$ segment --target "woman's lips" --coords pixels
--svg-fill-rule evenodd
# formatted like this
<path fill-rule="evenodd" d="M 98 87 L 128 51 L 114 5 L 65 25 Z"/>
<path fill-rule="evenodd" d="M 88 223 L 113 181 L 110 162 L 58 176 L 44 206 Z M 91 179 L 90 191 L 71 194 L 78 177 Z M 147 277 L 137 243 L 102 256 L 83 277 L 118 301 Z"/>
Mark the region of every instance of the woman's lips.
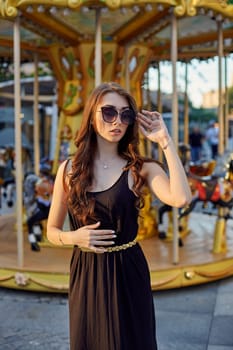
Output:
<path fill-rule="evenodd" d="M 109 132 L 112 134 L 118 135 L 121 134 L 121 130 L 119 129 L 114 129 Z"/>

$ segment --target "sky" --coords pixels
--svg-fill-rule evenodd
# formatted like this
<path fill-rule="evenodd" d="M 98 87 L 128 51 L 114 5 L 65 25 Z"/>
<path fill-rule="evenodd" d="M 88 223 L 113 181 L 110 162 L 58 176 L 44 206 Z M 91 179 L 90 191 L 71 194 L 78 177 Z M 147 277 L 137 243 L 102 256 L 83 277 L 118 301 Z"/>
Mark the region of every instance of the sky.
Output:
<path fill-rule="evenodd" d="M 188 66 L 188 94 L 189 98 L 192 102 L 193 106 L 197 108 L 201 107 L 202 103 L 202 99 L 203 93 L 208 92 L 214 90 L 218 90 L 218 60 L 216 56 L 215 58 L 207 61 L 200 61 L 194 58 Z M 171 69 L 171 65 L 168 61 L 161 64 L 160 72 L 161 70 L 161 90 L 166 93 L 172 93 Z M 177 83 L 178 89 L 184 92 L 185 90 L 185 64 L 178 62 L 177 65 Z M 227 59 L 227 86 L 233 86 L 233 53 Z M 149 86 L 151 90 L 157 90 L 158 84 L 157 74 L 157 70 L 152 68 L 149 72 L 149 78 L 150 84 Z M 222 72 L 223 82 L 223 89 L 225 86 L 225 59 L 223 59 L 223 68 Z"/>

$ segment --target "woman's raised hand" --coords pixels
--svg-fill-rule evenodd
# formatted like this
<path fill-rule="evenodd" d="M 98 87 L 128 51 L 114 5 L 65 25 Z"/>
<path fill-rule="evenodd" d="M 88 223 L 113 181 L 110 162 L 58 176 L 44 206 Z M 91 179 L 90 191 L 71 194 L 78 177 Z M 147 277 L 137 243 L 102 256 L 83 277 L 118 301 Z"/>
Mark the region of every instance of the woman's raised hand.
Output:
<path fill-rule="evenodd" d="M 170 137 L 167 128 L 161 115 L 161 114 L 155 111 L 151 112 L 152 111 L 143 110 L 137 114 L 137 119 L 141 131 L 143 135 L 153 142 L 157 142 L 158 143 L 163 147 L 168 141 Z"/>

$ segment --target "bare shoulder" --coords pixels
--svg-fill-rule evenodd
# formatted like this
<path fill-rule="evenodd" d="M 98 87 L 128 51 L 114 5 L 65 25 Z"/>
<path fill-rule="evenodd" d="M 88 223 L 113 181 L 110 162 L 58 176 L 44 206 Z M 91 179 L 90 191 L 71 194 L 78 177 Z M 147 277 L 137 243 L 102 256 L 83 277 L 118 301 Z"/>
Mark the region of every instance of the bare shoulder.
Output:
<path fill-rule="evenodd" d="M 162 165 L 154 161 L 145 161 L 143 164 L 141 172 L 141 175 L 146 178 L 147 176 L 152 174 L 154 175 L 158 174 L 158 175 L 164 172 Z"/>
<path fill-rule="evenodd" d="M 65 171 L 67 175 L 71 172 L 72 168 L 72 161 L 73 160 L 69 159 L 64 161 L 59 165 L 58 169 L 57 174 L 64 174 Z"/>
<path fill-rule="evenodd" d="M 159 171 L 157 172 L 163 171 L 163 167 L 161 163 L 160 165 L 159 163 L 152 160 L 153 161 L 147 161 L 143 163 L 142 170 L 141 169 L 142 173 L 142 176 L 146 175 L 152 171 Z"/>
<path fill-rule="evenodd" d="M 69 177 L 71 174 L 72 163 L 71 160 L 64 160 L 59 166 L 56 175 L 56 181 L 63 182 L 63 180 L 64 178 L 66 183 L 67 182 Z"/>

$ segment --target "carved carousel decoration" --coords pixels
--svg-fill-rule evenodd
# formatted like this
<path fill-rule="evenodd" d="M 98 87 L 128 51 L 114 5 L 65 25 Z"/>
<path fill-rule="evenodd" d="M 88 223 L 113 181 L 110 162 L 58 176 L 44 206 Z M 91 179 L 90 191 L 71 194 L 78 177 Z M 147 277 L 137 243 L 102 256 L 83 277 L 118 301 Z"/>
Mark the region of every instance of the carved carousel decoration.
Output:
<path fill-rule="evenodd" d="M 56 143 L 51 170 L 53 177 L 60 162 L 75 151 L 73 138 L 79 127 L 86 98 L 95 85 L 107 80 L 114 80 L 126 87 L 136 98 L 139 108 L 145 107 L 142 87 L 145 73 L 152 63 L 156 62 L 159 71 L 159 62 L 171 60 L 172 70 L 171 79 L 173 88 L 172 107 L 173 124 L 172 136 L 178 148 L 179 141 L 187 146 L 188 136 L 188 105 L 185 100 L 184 119 L 184 140 L 178 140 L 178 99 L 176 77 L 176 64 L 178 60 L 189 63 L 192 58 L 206 59 L 217 56 L 219 61 L 219 104 L 218 121 L 220 129 L 219 142 L 219 154 L 223 155 L 225 148 L 225 124 L 223 112 L 222 59 L 231 53 L 233 48 L 233 5 L 231 0 L 210 1 L 206 0 L 156 0 L 147 2 L 127 0 L 84 1 L 78 0 L 13 0 L 0 0 L 0 55 L 2 59 L 11 60 L 14 64 L 15 149 L 16 155 L 15 164 L 16 208 L 13 217 L 0 215 L 0 286 L 32 290 L 68 292 L 69 262 L 71 255 L 71 247 L 62 248 L 53 246 L 46 241 L 45 222 L 35 223 L 34 231 L 35 235 L 30 244 L 37 244 L 39 249 L 31 250 L 28 241 L 25 219 L 29 210 L 33 209 L 42 193 L 47 196 L 52 194 L 52 185 L 40 179 L 40 153 L 38 145 L 38 116 L 39 94 L 38 62 L 48 62 L 52 70 L 57 84 L 56 94 L 57 112 Z M 213 281 L 233 274 L 233 238 L 228 230 L 228 221 L 231 217 L 232 201 L 232 182 L 233 172 L 232 159 L 227 159 L 224 176 L 216 179 L 213 174 L 213 164 L 202 165 L 202 168 L 187 166 L 187 172 L 193 192 L 193 200 L 190 206 L 178 212 L 172 208 L 157 207 L 150 193 L 145 187 L 145 205 L 140 216 L 138 237 L 148 261 L 151 275 L 151 285 L 153 289 L 174 288 Z M 32 202 L 28 208 L 23 197 L 23 184 L 21 138 L 21 104 L 20 63 L 26 61 L 35 62 L 33 107 L 34 113 L 34 173 L 31 177 L 32 195 Z M 218 210 L 210 232 L 192 222 L 193 209 L 198 201 L 209 202 Z M 151 155 L 151 145 L 141 143 L 141 152 Z M 164 213 L 169 213 L 167 229 L 161 229 Z M 158 110 L 162 111 L 160 92 L 158 91 Z M 4 184 L 4 178 L 0 178 L 0 184 Z"/>

